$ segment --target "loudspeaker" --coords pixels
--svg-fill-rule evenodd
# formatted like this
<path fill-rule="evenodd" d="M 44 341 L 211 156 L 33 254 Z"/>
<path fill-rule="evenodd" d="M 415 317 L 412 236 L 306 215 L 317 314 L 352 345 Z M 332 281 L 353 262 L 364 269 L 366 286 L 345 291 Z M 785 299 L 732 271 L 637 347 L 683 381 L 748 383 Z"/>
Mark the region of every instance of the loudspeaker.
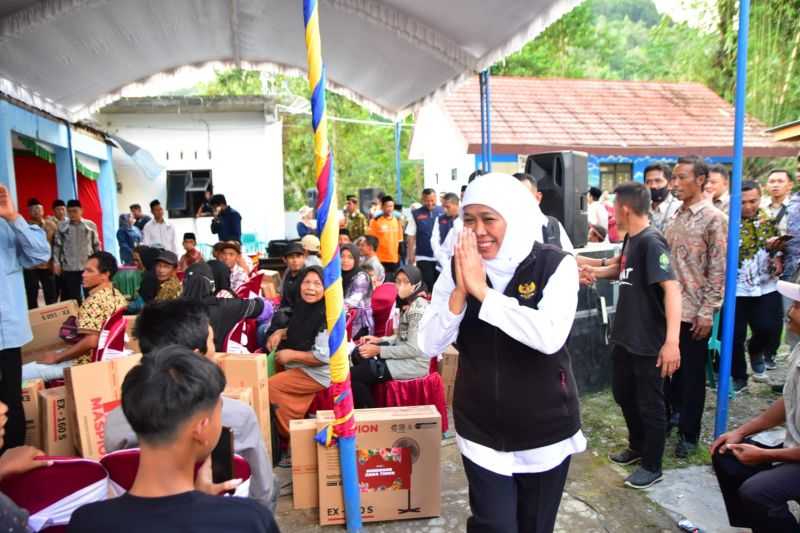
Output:
<path fill-rule="evenodd" d="M 383 195 L 383 191 L 378 188 L 363 188 L 359 190 L 359 208 L 362 213 L 369 218 L 369 208 L 373 200 L 378 199 Z"/>
<path fill-rule="evenodd" d="M 306 191 L 306 205 L 314 209 L 315 215 L 316 215 L 318 192 L 316 188 L 307 188 Z"/>
<path fill-rule="evenodd" d="M 564 226 L 575 248 L 586 246 L 588 234 L 588 222 L 586 196 L 588 189 L 588 157 L 585 152 L 555 152 L 529 155 L 526 160 L 525 172 L 535 177 L 542 196 L 540 207 L 544 214 L 557 218 Z"/>

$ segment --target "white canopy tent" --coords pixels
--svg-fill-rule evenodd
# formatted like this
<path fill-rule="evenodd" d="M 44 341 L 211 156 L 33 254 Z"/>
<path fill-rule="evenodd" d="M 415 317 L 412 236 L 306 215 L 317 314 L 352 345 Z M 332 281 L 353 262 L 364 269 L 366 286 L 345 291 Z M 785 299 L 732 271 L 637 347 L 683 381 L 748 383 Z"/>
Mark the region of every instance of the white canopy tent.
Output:
<path fill-rule="evenodd" d="M 91 112 L 123 95 L 126 87 L 157 75 L 172 74 L 181 68 L 202 66 L 209 62 L 304 72 L 306 63 L 301 0 L 5 0 L 0 3 L 0 92 L 74 122 L 87 117 Z M 576 0 L 507 0 L 488 2 L 481 0 L 322 0 L 320 14 L 323 49 L 330 87 L 390 118 L 401 116 L 523 46 L 580 1 Z"/>

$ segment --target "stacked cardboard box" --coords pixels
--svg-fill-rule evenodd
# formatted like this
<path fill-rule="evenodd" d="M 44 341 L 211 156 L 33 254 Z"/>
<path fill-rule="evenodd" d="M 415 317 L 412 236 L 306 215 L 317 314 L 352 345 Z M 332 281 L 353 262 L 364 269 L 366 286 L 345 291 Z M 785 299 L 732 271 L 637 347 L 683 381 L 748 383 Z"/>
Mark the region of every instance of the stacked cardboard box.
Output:
<path fill-rule="evenodd" d="M 357 459 L 361 501 L 362 521 L 367 522 L 434 517 L 440 514 L 441 497 L 440 476 L 441 446 L 441 417 L 434 406 L 418 406 L 363 410 L 355 410 Z M 345 515 L 342 494 L 338 447 L 317 447 L 320 525 L 345 524 Z M 332 411 L 317 412 L 317 431 L 334 419 Z"/>
<path fill-rule="evenodd" d="M 64 322 L 71 316 L 77 316 L 79 307 L 76 300 L 68 300 L 29 311 L 29 321 L 33 335 L 33 339 L 21 348 L 23 363 L 34 361 L 36 353 L 55 349 L 64 345 L 59 336 L 59 332 Z"/>
<path fill-rule="evenodd" d="M 104 440 L 106 417 L 108 413 L 121 404 L 121 387 L 127 372 L 140 362 L 141 355 L 138 354 L 111 360 L 65 368 L 65 380 L 67 392 L 67 404 L 69 412 L 69 418 L 73 429 L 73 442 L 83 457 L 98 459 L 106 453 Z"/>
<path fill-rule="evenodd" d="M 44 382 L 40 379 L 34 379 L 23 382 L 22 387 L 22 400 L 25 417 L 26 430 L 25 437 L 25 444 L 41 449 L 42 443 L 41 427 L 39 415 L 39 392 L 44 389 Z"/>
<path fill-rule="evenodd" d="M 439 362 L 439 370 L 444 384 L 445 390 L 446 402 L 448 407 L 452 406 L 455 384 L 456 377 L 458 369 L 458 361 L 459 355 L 457 350 L 451 345 L 442 353 L 442 358 Z"/>
<path fill-rule="evenodd" d="M 223 396 L 232 399 L 239 401 L 247 405 L 252 408 L 253 407 L 252 390 L 251 388 L 243 388 L 233 387 L 227 386 L 223 392 Z"/>
<path fill-rule="evenodd" d="M 246 388 L 251 389 L 252 406 L 256 414 L 262 434 L 270 456 L 272 455 L 271 444 L 270 409 L 269 398 L 267 364 L 266 358 L 263 354 L 255 355 L 225 354 L 219 354 L 214 358 L 225 374 L 228 388 Z"/>
<path fill-rule="evenodd" d="M 294 509 L 305 509 L 318 507 L 318 478 L 317 455 L 317 444 L 314 439 L 316 432 L 316 420 L 312 419 L 290 420 L 290 445 L 292 461 L 292 480 Z"/>
<path fill-rule="evenodd" d="M 72 434 L 74 430 L 68 415 L 66 391 L 64 385 L 39 391 L 39 404 L 42 450 L 49 456 L 75 456 L 75 451 Z"/>

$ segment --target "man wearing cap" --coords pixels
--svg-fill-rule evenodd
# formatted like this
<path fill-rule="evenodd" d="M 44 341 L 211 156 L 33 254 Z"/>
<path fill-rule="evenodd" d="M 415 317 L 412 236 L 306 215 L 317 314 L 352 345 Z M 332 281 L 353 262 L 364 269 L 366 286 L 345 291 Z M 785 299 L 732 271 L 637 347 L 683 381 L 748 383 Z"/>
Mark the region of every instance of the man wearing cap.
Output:
<path fill-rule="evenodd" d="M 211 206 L 214 216 L 211 226 L 211 232 L 218 235 L 220 241 L 226 241 L 241 242 L 241 215 L 227 204 L 225 196 L 221 194 L 215 194 L 209 201 L 209 205 Z"/>
<path fill-rule="evenodd" d="M 306 255 L 305 266 L 322 266 L 320 255 L 320 242 L 318 237 L 309 233 L 301 239 L 301 244 L 303 247 Z"/>
<path fill-rule="evenodd" d="M 24 278 L 28 305 L 28 309 L 34 309 L 38 307 L 38 299 L 39 287 L 41 286 L 46 306 L 57 302 L 57 292 L 55 279 L 52 270 L 52 261 L 48 261 L 24 270 Z M 44 208 L 41 202 L 35 198 L 28 200 L 29 224 L 39 226 L 46 234 L 48 243 L 52 246 L 53 238 L 57 228 L 56 224 L 49 220 L 44 218 Z"/>
<path fill-rule="evenodd" d="M 82 217 L 82 206 L 78 200 L 70 200 L 67 204 L 67 219 L 60 223 L 53 239 L 53 267 L 55 275 L 62 275 L 63 281 L 61 300 L 76 299 L 80 304 L 83 300 L 82 283 L 82 273 L 89 256 L 101 250 L 98 233 L 95 223 Z"/>
<path fill-rule="evenodd" d="M 195 233 L 186 232 L 183 237 L 183 247 L 185 252 L 181 257 L 178 266 L 178 272 L 185 272 L 191 265 L 205 261 L 202 255 L 196 247 L 197 243 Z"/>
<path fill-rule="evenodd" d="M 710 447 L 712 462 L 724 500 L 731 526 L 739 528 L 751 528 L 754 533 L 799 531 L 798 522 L 789 509 L 788 501 L 800 499 L 800 347 L 796 346 L 792 352 L 782 398 L 778 399 L 761 414 L 739 427 L 720 436 Z M 788 313 L 788 328 L 795 333 L 800 333 L 800 285 L 778 280 L 777 289 L 780 294 L 793 301 Z M 753 435 L 785 424 L 786 430 L 785 440 L 780 447 L 769 447 L 748 438 Z"/>
<path fill-rule="evenodd" d="M 226 241 L 221 243 L 219 255 L 218 259 L 230 270 L 230 288 L 234 293 L 249 280 L 249 275 L 239 263 L 241 254 L 241 248 L 238 242 L 230 241 Z"/>
<path fill-rule="evenodd" d="M 298 277 L 300 273 L 305 266 L 306 256 L 305 250 L 301 244 L 297 242 L 291 242 L 284 253 L 284 261 L 287 267 L 282 282 L 280 291 L 281 297 L 280 308 L 286 307 L 291 308 L 297 295 L 297 289 Z"/>
<path fill-rule="evenodd" d="M 156 259 L 155 270 L 155 275 L 159 283 L 159 289 L 155 298 L 156 301 L 161 301 L 177 299 L 181 294 L 182 286 L 177 276 L 178 259 L 175 253 L 161 249 Z"/>

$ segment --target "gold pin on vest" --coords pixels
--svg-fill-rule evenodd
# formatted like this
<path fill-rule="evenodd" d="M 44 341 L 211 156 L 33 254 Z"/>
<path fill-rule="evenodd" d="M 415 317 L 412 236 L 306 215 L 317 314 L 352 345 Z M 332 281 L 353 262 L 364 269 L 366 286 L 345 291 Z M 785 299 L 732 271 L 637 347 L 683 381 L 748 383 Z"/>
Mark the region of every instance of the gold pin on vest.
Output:
<path fill-rule="evenodd" d="M 518 292 L 522 298 L 526 299 L 530 299 L 535 294 L 536 290 L 536 286 L 535 282 L 531 281 L 532 282 L 520 284 L 518 287 Z"/>

